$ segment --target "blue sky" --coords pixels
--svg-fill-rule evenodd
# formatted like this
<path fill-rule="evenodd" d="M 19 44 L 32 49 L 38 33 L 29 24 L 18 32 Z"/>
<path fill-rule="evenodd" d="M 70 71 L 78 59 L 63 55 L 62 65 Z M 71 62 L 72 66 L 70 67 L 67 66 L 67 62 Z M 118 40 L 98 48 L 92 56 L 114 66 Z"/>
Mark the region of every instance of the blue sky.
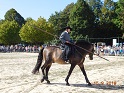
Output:
<path fill-rule="evenodd" d="M 56 11 L 60 12 L 59 11 L 64 9 L 67 5 L 73 2 L 75 3 L 78 0 L 0 0 L 0 18 L 3 19 L 4 19 L 4 16 L 7 11 L 12 8 L 13 8 L 19 13 L 26 19 L 28 17 L 30 17 L 36 20 L 37 20 L 37 18 L 41 17 L 39 16 L 46 18 L 44 19 L 48 19 L 50 16 L 50 15 L 55 13 L 55 11 Z"/>
<path fill-rule="evenodd" d="M 37 18 L 41 17 L 39 16 L 46 18 L 44 19 L 48 19 L 50 16 L 50 15 L 55 13 L 55 11 L 56 11 L 60 12 L 59 11 L 64 9 L 67 5 L 73 2 L 75 3 L 78 1 L 76 0 L 0 0 L 0 19 L 4 19 L 4 16 L 7 11 L 12 8 L 13 8 L 19 13 L 26 19 L 26 18 L 30 17 L 36 20 L 37 20 Z"/>

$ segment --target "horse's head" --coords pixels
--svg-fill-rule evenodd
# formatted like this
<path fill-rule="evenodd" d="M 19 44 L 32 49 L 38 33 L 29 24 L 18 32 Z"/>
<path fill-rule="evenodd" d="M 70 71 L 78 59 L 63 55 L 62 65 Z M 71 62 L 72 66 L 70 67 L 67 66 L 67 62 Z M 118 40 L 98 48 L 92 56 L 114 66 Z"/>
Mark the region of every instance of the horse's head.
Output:
<path fill-rule="evenodd" d="M 76 45 L 80 47 L 79 49 L 80 53 L 82 53 L 83 56 L 86 56 L 88 54 L 89 55 L 89 59 L 92 60 L 93 60 L 94 50 L 94 45 L 87 41 L 83 40 L 79 41 L 77 41 Z"/>
<path fill-rule="evenodd" d="M 92 45 L 90 50 L 89 53 L 89 59 L 92 60 L 93 60 L 94 50 L 94 46 Z"/>

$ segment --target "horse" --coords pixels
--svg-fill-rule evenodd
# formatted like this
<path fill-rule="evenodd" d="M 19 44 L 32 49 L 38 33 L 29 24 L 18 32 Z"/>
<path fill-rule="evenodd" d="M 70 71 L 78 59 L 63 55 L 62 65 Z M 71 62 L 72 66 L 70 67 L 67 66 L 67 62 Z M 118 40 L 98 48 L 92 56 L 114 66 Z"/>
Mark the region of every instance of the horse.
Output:
<path fill-rule="evenodd" d="M 59 48 L 61 47 L 55 46 L 48 46 L 46 47 L 41 49 L 41 51 L 39 53 L 38 57 L 37 62 L 33 70 L 32 71 L 33 74 L 37 74 L 35 73 L 38 72 L 40 67 L 41 67 L 42 75 L 41 84 L 45 79 L 49 85 L 50 83 L 50 82 L 48 78 L 48 73 L 50 68 L 52 64 L 52 63 L 67 64 L 61 57 L 62 51 L 63 50 Z M 70 69 L 66 78 L 65 77 L 66 85 L 70 86 L 68 85 L 70 85 L 68 81 L 71 74 L 76 65 L 78 65 L 80 68 L 82 72 L 85 77 L 86 82 L 86 84 L 87 82 L 90 87 L 92 85 L 89 80 L 88 78 L 83 64 L 85 60 L 86 55 L 89 55 L 89 59 L 92 60 L 93 60 L 94 49 L 94 45 L 91 43 L 87 41 L 82 40 L 84 41 L 77 41 L 77 43 L 71 45 L 75 47 L 75 51 L 74 54 L 72 54 L 69 58 L 69 63 L 71 64 Z"/>

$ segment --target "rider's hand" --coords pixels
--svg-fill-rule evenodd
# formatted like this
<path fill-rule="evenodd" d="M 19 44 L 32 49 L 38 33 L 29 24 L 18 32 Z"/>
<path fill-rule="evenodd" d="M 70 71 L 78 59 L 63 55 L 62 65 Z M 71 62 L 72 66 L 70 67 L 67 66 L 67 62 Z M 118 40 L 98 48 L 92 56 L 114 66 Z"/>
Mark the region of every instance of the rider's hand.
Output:
<path fill-rule="evenodd" d="M 66 43 L 71 43 L 68 41 L 66 41 Z"/>

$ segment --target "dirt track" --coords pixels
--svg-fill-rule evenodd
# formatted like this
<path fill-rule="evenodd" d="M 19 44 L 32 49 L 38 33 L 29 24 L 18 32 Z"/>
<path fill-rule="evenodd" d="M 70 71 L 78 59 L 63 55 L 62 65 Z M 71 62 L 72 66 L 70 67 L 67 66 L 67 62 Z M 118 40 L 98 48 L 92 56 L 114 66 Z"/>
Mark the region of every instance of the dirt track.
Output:
<path fill-rule="evenodd" d="M 77 65 L 76 68 L 75 68 L 69 80 L 71 86 L 66 86 L 64 81 L 69 69 L 70 65 L 62 65 L 54 63 L 51 68 L 49 74 L 49 80 L 51 81 L 51 85 L 45 83 L 47 82 L 40 83 L 41 75 L 33 75 L 31 72 L 35 65 L 37 58 L 38 53 L 0 53 L 0 93 L 124 93 L 124 55 L 123 57 L 121 56 L 103 56 L 106 58 L 110 60 L 112 62 L 108 62 L 95 56 L 93 61 L 90 61 L 87 57 L 85 62 L 86 63 L 84 63 L 87 74 L 90 81 L 90 82 L 94 85 L 89 87 L 85 82 L 84 76 L 83 75 Z"/>

